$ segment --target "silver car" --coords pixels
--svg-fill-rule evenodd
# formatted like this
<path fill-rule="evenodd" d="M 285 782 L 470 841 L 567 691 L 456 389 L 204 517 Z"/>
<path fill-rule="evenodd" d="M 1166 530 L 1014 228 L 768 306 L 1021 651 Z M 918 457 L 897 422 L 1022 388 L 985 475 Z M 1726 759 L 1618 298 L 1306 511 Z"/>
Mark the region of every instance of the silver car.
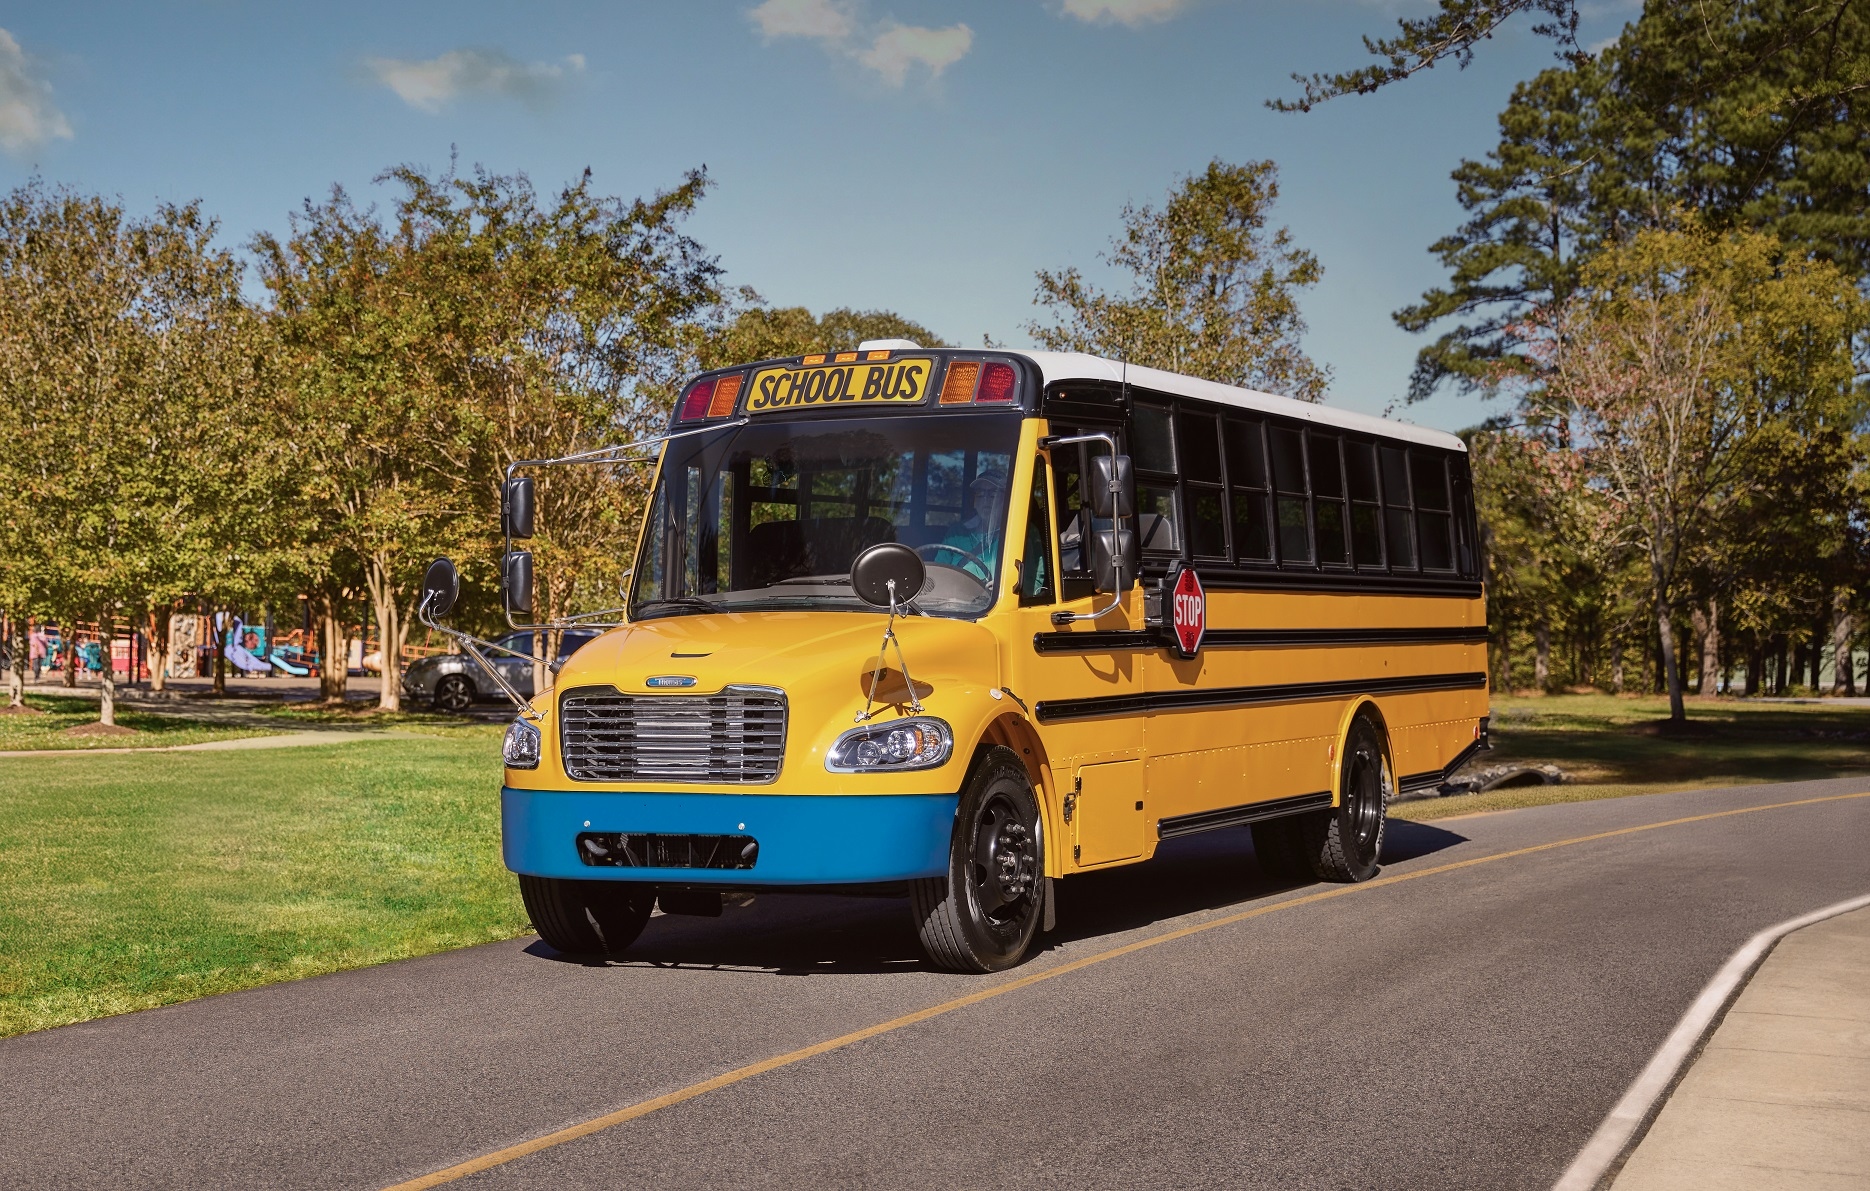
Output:
<path fill-rule="evenodd" d="M 414 704 L 426 703 L 439 712 L 464 713 L 477 700 L 502 698 L 502 693 L 475 661 L 462 654 L 442 654 L 422 658 L 409 665 L 402 678 L 403 695 Z M 496 641 L 500 647 L 527 656 L 518 657 L 492 652 L 487 656 L 506 682 L 522 695 L 533 695 L 532 666 L 533 633 L 518 631 Z M 572 653 L 599 634 L 590 630 L 568 630 L 562 633 L 557 659 L 552 665 L 554 673 Z"/>

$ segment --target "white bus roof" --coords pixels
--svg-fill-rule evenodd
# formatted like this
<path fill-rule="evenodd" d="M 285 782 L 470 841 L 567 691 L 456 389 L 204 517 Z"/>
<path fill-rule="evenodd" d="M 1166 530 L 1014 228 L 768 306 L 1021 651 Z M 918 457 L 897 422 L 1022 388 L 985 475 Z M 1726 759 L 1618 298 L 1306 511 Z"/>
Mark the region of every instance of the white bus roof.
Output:
<path fill-rule="evenodd" d="M 1319 424 L 1466 453 L 1466 446 L 1459 437 L 1445 432 L 1233 386 L 1221 384 L 1133 364 L 1128 369 L 1129 384 L 1157 392 L 1200 399 L 1237 408 L 1290 417 Z M 1125 377 L 1122 363 L 1089 354 L 1011 350 L 1007 352 L 1033 361 L 1040 368 L 1046 384 L 1079 380 L 1119 383 Z"/>

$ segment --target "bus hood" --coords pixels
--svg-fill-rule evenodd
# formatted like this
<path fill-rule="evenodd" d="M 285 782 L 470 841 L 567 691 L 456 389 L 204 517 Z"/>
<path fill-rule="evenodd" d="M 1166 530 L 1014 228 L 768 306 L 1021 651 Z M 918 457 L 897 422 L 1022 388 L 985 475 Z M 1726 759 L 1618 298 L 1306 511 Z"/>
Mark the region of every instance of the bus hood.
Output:
<path fill-rule="evenodd" d="M 846 714 L 861 706 L 882 645 L 886 615 L 865 613 L 768 611 L 674 616 L 645 621 L 609 631 L 578 650 L 567 662 L 553 685 L 561 691 L 583 686 L 612 686 L 625 694 L 710 694 L 737 683 L 785 689 L 795 715 Z M 962 694 L 983 692 L 1000 681 L 995 636 L 975 622 L 933 617 L 897 618 L 894 626 L 909 672 L 923 698 Z M 893 647 L 884 658 L 889 670 L 900 667 Z"/>

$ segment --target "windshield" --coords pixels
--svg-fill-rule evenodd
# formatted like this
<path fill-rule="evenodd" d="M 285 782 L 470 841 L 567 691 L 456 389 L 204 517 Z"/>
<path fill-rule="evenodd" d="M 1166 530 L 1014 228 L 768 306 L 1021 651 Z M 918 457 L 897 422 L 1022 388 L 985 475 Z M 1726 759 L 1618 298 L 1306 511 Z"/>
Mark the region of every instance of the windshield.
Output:
<path fill-rule="evenodd" d="M 928 565 L 929 578 L 915 604 L 924 613 L 964 617 L 982 615 L 992 604 L 998 575 L 1008 476 L 1021 422 L 1006 415 L 943 414 L 862 419 L 769 421 L 670 443 L 654 497 L 649 530 L 632 590 L 630 617 L 763 609 L 870 609 L 853 592 L 848 578 L 852 559 L 862 550 L 881 541 L 912 546 Z"/>

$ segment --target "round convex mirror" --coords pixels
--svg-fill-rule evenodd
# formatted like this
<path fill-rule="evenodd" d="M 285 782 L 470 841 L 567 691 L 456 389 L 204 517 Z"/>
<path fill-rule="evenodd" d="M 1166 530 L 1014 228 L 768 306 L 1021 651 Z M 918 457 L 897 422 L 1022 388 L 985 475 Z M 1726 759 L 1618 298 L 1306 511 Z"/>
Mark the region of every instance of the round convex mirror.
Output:
<path fill-rule="evenodd" d="M 921 593 L 927 572 L 922 559 L 908 546 L 894 542 L 872 545 L 858 554 L 852 564 L 851 579 L 854 592 L 861 599 L 874 606 L 887 609 L 893 602 L 899 605 L 907 603 Z"/>
<path fill-rule="evenodd" d="M 438 558 L 430 564 L 425 574 L 423 585 L 423 606 L 432 619 L 442 619 L 450 614 L 458 599 L 459 593 L 459 576 L 455 565 L 448 558 Z"/>

